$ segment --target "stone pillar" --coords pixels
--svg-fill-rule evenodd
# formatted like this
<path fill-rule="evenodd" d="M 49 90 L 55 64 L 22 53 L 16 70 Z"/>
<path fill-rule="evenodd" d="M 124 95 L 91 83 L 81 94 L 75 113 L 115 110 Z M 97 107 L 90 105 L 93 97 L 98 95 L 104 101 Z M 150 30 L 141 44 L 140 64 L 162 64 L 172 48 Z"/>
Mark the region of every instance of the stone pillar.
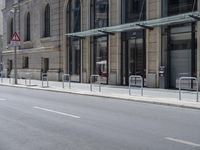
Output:
<path fill-rule="evenodd" d="M 160 27 L 156 27 L 152 30 L 146 30 L 146 49 L 147 53 L 146 58 L 147 61 L 146 62 L 147 67 L 146 70 L 147 83 L 147 87 L 158 87 L 159 83 L 159 75 L 158 71 L 159 71 L 161 53 L 161 29 Z M 148 20 L 160 18 L 161 17 L 161 1 L 159 0 L 150 0 L 152 1 L 147 1 L 147 18 Z M 160 9 L 158 9 L 159 7 Z"/>
<path fill-rule="evenodd" d="M 90 44 L 90 37 L 86 37 L 86 39 L 82 40 L 81 44 L 82 50 L 82 70 L 81 68 L 82 75 L 82 79 L 81 83 L 82 82 L 88 83 L 90 78 L 91 64 L 90 47 L 91 47 Z M 89 0 L 82 1 L 82 5 L 81 3 L 82 9 L 82 16 L 81 23 L 82 31 L 89 30 L 90 28 L 90 0 Z"/>
<path fill-rule="evenodd" d="M 121 75 L 121 33 L 117 33 L 114 35 L 110 35 L 109 38 L 109 74 L 109 78 L 108 83 L 111 84 L 120 84 L 121 78 L 120 73 Z M 121 0 L 116 0 L 112 1 L 109 1 L 109 21 L 109 26 L 118 25 L 116 24 L 121 24 Z"/>

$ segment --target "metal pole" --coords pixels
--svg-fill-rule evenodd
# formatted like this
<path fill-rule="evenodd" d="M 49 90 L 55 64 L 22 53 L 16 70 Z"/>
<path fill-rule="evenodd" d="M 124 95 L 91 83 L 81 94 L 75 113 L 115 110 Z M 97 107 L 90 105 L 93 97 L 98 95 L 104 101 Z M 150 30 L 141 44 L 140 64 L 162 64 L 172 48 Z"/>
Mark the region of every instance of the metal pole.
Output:
<path fill-rule="evenodd" d="M 181 100 L 181 77 L 179 80 L 179 100 Z"/>
<path fill-rule="evenodd" d="M 197 88 L 197 102 L 199 102 L 199 81 L 197 77 L 196 83 L 197 85 L 196 84 Z"/>
<path fill-rule="evenodd" d="M 143 96 L 143 78 L 141 78 L 141 96 Z"/>
<path fill-rule="evenodd" d="M 16 52 L 17 48 L 16 44 L 18 43 L 15 43 L 14 50 L 14 84 L 17 84 L 17 55 Z M 16 8 L 14 8 L 14 30 L 16 33 Z"/>
<path fill-rule="evenodd" d="M 90 81 L 90 90 L 92 93 L 92 76 L 91 74 Z"/>

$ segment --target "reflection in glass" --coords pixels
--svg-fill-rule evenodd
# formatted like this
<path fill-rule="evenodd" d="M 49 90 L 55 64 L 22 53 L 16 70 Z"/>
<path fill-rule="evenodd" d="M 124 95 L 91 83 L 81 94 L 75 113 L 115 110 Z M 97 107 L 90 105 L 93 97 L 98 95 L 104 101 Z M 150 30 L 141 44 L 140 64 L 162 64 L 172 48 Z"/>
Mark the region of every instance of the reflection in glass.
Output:
<path fill-rule="evenodd" d="M 104 83 L 108 82 L 107 81 L 107 74 L 108 76 L 107 68 L 108 70 L 107 65 L 108 56 L 107 47 L 107 37 L 103 36 L 105 37 L 99 37 L 95 38 L 95 56 L 94 60 L 95 64 L 94 68 L 95 74 L 97 74 L 101 76 Z"/>
<path fill-rule="evenodd" d="M 92 26 L 92 28 L 97 28 L 106 27 L 108 24 L 108 0 L 92 0 L 92 5 L 91 3 L 92 9 L 94 13 L 93 17 L 94 23 Z"/>

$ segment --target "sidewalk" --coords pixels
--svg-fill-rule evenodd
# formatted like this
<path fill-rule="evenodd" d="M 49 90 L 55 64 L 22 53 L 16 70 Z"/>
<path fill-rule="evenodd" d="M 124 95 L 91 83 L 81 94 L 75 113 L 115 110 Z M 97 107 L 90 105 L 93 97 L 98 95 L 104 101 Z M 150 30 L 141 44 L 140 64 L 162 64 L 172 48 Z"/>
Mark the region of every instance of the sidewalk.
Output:
<path fill-rule="evenodd" d="M 90 88 L 90 84 L 75 83 L 71 82 L 71 89 L 69 89 L 68 85 L 70 84 L 66 83 L 65 84 L 65 88 L 62 87 L 62 82 L 49 81 L 49 87 L 42 88 L 42 81 L 36 80 L 32 80 L 31 82 L 31 86 L 26 86 L 25 84 L 25 80 L 23 79 L 18 79 L 18 85 L 14 85 L 9 83 L 9 79 L 7 78 L 3 78 L 3 83 L 1 79 L 0 84 L 2 86 L 8 86 L 24 88 L 42 90 L 47 90 L 49 91 L 60 92 L 78 94 L 92 96 L 104 97 L 109 98 L 119 99 L 133 101 L 146 103 L 150 103 L 163 105 L 167 105 L 186 108 L 200 109 L 200 102 L 196 102 L 196 92 L 186 91 L 182 91 L 182 99 L 180 102 L 179 97 L 179 91 L 177 90 L 158 89 L 148 88 L 144 88 L 144 94 L 142 97 L 140 88 L 132 88 L 131 92 L 132 94 L 130 97 L 129 93 L 129 88 L 126 86 L 122 86 L 102 85 L 101 88 L 101 92 L 99 92 L 99 86 L 95 84 L 93 86 L 93 90 L 91 93 Z M 47 82 L 44 82 L 45 87 Z M 13 83 L 13 80 L 10 82 Z M 28 80 L 27 83 L 28 85 Z"/>

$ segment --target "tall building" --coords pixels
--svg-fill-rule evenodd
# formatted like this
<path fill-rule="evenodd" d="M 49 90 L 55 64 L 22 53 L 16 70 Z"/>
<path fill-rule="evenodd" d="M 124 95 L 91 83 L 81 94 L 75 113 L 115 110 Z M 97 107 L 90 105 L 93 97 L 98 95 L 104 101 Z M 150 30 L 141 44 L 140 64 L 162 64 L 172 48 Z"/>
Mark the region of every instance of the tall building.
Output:
<path fill-rule="evenodd" d="M 200 18 L 200 0 L 98 0 L 18 0 L 6 0 L 6 6 L 3 12 L 4 16 L 4 45 L 3 60 L 7 69 L 7 74 L 12 74 L 13 70 L 13 49 L 10 44 L 10 38 L 15 29 L 20 34 L 21 42 L 17 55 L 18 74 L 22 75 L 30 71 L 35 79 L 40 79 L 42 73 L 48 73 L 51 80 L 60 80 L 63 73 L 70 73 L 72 81 L 79 82 L 89 82 L 91 74 L 100 74 L 103 84 L 129 85 L 129 75 L 139 75 L 143 77 L 145 86 L 149 87 L 176 88 L 178 85 L 178 79 L 182 76 L 193 76 L 199 78 L 200 72 L 200 42 L 199 38 L 200 26 L 198 22 Z M 184 84 L 189 87 L 193 86 L 192 81 L 189 81 Z M 16 10 L 14 15 L 12 8 Z"/>

